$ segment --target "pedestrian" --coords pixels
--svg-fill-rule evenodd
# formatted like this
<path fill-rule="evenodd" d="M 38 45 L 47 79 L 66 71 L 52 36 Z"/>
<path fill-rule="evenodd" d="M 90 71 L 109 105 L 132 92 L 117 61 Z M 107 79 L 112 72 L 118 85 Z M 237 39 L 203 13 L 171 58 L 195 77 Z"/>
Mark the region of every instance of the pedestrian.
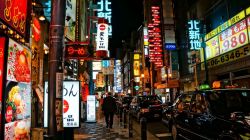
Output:
<path fill-rule="evenodd" d="M 108 97 L 104 98 L 102 109 L 104 112 L 106 124 L 106 128 L 112 128 L 113 122 L 114 113 L 116 112 L 116 101 L 114 97 L 113 98 L 111 92 L 108 92 L 107 96 Z"/>

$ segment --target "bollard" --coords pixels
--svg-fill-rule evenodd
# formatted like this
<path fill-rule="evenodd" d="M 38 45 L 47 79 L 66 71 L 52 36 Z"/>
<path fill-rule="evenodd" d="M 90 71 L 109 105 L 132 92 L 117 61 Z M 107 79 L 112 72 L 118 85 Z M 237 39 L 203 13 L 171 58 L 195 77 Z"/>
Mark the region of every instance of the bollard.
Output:
<path fill-rule="evenodd" d="M 125 108 L 123 110 L 123 120 L 124 128 L 127 128 L 127 120 L 126 115 L 127 113 L 125 112 L 127 112 Z"/>
<path fill-rule="evenodd" d="M 129 138 L 133 137 L 133 128 L 132 115 L 131 111 L 129 111 Z"/>
<path fill-rule="evenodd" d="M 147 121 L 145 117 L 142 117 L 140 121 L 141 127 L 141 140 L 147 140 Z"/>
<path fill-rule="evenodd" d="M 119 113 L 120 121 L 120 125 L 122 125 L 122 110 L 123 109 L 119 108 Z"/>

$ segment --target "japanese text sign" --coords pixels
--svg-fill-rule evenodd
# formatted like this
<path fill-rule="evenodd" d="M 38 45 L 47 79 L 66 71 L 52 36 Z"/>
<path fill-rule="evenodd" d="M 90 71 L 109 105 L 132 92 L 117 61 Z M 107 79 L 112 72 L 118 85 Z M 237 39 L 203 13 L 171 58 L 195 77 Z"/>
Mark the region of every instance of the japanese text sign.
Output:
<path fill-rule="evenodd" d="M 66 127 L 80 127 L 80 121 L 79 123 L 80 113 L 80 82 L 78 81 L 64 81 L 63 84 L 63 126 Z"/>
<path fill-rule="evenodd" d="M 191 20 L 188 22 L 189 28 L 188 27 L 189 33 L 189 42 L 191 46 L 191 50 L 195 50 L 200 49 L 201 45 L 201 42 L 199 41 L 200 39 L 200 22 L 196 20 Z"/>
<path fill-rule="evenodd" d="M 106 50 L 107 52 L 108 48 L 108 25 L 104 23 L 99 23 L 98 26 L 97 32 L 97 36 L 96 40 L 97 44 L 96 50 L 98 51 L 99 50 Z"/>
<path fill-rule="evenodd" d="M 26 27 L 27 11 L 28 0 L 0 0 L 0 19 L 4 20 L 5 22 L 13 28 L 19 33 L 24 36 L 26 31 Z"/>
<path fill-rule="evenodd" d="M 112 34 L 111 18 L 112 17 L 111 8 L 111 4 L 110 0 L 99 0 L 97 3 L 98 8 L 97 11 L 97 17 L 102 18 L 103 18 L 107 19 L 109 24 L 108 29 L 108 35 L 111 36 Z"/>
<path fill-rule="evenodd" d="M 65 58 L 76 59 L 84 58 L 88 56 L 87 46 L 81 45 L 66 45 L 65 50 Z"/>

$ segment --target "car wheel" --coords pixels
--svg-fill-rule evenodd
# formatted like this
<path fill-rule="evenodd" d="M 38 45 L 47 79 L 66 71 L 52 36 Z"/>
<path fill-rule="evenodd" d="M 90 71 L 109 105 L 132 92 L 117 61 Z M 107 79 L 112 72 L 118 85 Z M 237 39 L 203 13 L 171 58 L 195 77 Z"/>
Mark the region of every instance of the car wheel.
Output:
<path fill-rule="evenodd" d="M 172 135 L 173 140 L 177 140 L 178 136 L 178 133 L 177 128 L 175 124 L 173 124 L 171 128 L 173 129 L 171 129 Z"/>

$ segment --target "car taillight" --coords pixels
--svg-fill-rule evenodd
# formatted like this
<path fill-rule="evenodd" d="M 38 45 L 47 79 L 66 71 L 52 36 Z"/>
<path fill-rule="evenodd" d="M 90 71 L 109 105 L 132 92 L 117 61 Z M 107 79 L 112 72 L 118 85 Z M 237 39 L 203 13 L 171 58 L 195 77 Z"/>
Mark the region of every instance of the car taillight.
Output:
<path fill-rule="evenodd" d="M 143 113 L 149 112 L 149 109 L 148 108 L 144 108 L 139 111 Z"/>

